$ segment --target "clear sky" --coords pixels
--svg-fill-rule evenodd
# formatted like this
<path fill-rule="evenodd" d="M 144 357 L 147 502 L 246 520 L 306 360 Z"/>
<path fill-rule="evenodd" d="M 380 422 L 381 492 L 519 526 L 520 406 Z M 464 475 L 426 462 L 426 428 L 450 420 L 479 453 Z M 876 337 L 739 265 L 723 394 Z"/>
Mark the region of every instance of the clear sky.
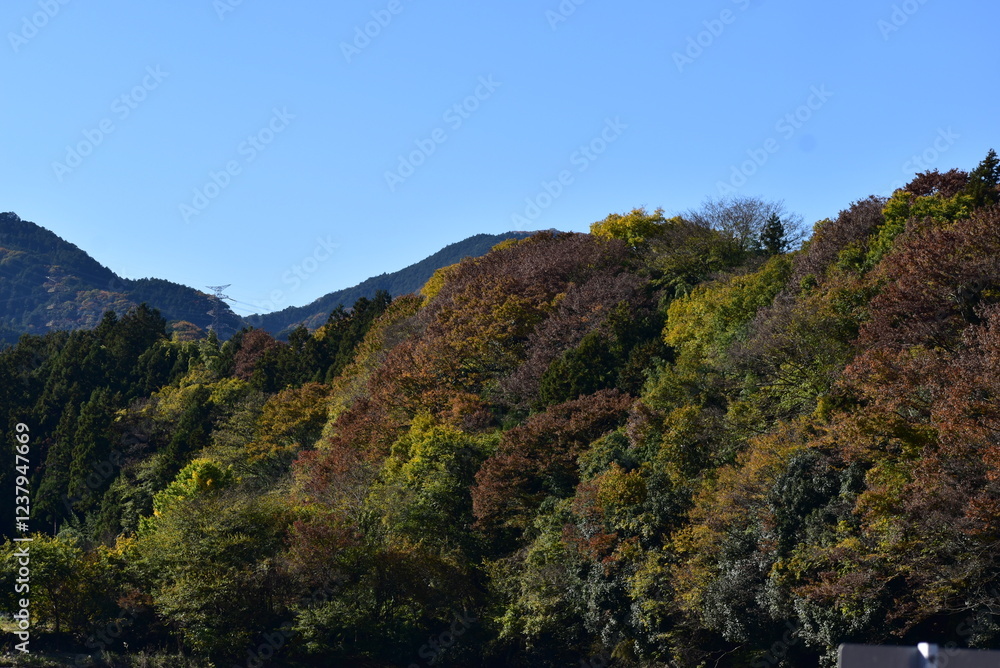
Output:
<path fill-rule="evenodd" d="M 809 223 L 832 215 L 856 198 L 885 193 L 925 168 L 973 168 L 997 141 L 1000 4 L 978 0 L 845 0 L 821 3 L 786 0 L 713 0 L 695 3 L 642 0 L 353 0 L 345 3 L 314 0 L 158 0 L 6 0 L 0 7 L 0 120 L 0 208 L 47 227 L 127 278 L 155 276 L 197 287 L 229 283 L 239 313 L 304 304 L 323 294 L 405 266 L 470 235 L 520 229 L 585 230 L 594 220 L 639 206 L 681 212 L 720 192 L 720 182 L 738 193 L 782 200 Z"/>

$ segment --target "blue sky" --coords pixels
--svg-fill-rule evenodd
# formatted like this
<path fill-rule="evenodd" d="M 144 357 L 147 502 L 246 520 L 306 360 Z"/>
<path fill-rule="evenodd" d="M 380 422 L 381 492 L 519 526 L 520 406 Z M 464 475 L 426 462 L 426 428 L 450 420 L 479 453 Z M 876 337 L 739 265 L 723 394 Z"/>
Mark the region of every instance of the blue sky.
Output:
<path fill-rule="evenodd" d="M 401 268 L 471 234 L 522 229 L 586 230 L 594 220 L 638 206 L 681 212 L 726 189 L 780 201 L 812 223 L 871 193 L 883 194 L 925 168 L 973 168 L 997 141 L 998 4 L 965 0 L 798 2 L 775 0 L 714 0 L 696 3 L 589 0 L 354 0 L 350 2 L 235 0 L 127 1 L 7 0 L 0 8 L 0 77 L 4 93 L 0 139 L 0 208 L 47 227 L 126 277 L 157 276 L 197 287 L 228 283 L 240 314 L 300 304 L 373 275 Z"/>

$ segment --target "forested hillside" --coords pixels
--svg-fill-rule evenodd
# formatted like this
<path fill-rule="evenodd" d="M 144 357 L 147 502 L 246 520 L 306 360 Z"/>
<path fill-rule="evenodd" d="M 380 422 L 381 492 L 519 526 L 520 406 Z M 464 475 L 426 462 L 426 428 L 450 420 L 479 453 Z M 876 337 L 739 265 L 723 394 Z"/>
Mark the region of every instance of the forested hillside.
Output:
<path fill-rule="evenodd" d="M 214 303 L 207 293 L 161 279 L 125 280 L 99 263 L 81 249 L 35 223 L 21 220 L 15 213 L 1 213 L 0 218 L 0 345 L 15 343 L 22 333 L 38 334 L 61 329 L 90 328 L 95 327 L 108 309 L 121 313 L 144 302 L 156 305 L 167 320 L 179 324 L 180 329 L 207 328 L 213 321 L 208 314 Z M 242 326 L 242 321 L 223 304 L 221 308 L 220 330 L 235 332 Z"/>
<path fill-rule="evenodd" d="M 816 226 L 799 248 L 797 220 L 779 205 L 745 197 L 719 201 L 675 218 L 640 208 L 595 222 L 589 234 L 545 232 L 500 243 L 489 254 L 437 270 L 417 295 L 378 295 L 332 312 L 317 330 L 296 329 L 286 343 L 249 328 L 223 343 L 214 337 L 185 342 L 166 336 L 164 316 L 145 306 L 105 318 L 92 330 L 28 336 L 0 355 L 5 459 L 12 463 L 18 423 L 31 434 L 33 610 L 50 643 L 93 657 L 181 651 L 197 666 L 511 666 L 832 667 L 841 642 L 1000 646 L 1000 165 L 993 151 L 974 171 L 924 172 L 889 198 L 863 198 Z M 14 608 L 15 543 L 2 545 L 3 595 Z M 13 499 L 15 470 L 0 468 L 0 493 Z M 4 503 L 0 530 L 14 536 L 13 510 Z"/>

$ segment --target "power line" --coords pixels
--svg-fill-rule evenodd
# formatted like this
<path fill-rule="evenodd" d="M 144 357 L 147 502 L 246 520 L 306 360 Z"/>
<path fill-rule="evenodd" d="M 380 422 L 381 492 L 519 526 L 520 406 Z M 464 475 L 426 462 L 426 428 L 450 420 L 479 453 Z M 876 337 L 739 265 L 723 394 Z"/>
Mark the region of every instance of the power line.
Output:
<path fill-rule="evenodd" d="M 241 304 L 256 310 L 252 311 L 255 313 L 259 312 L 262 308 L 260 305 L 251 304 L 234 299 L 233 302 L 237 304 Z"/>

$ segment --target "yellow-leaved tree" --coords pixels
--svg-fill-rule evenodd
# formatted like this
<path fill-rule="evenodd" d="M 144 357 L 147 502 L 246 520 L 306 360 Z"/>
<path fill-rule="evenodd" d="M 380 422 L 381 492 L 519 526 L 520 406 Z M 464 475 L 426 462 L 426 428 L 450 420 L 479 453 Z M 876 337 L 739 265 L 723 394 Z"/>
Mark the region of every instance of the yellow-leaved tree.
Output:
<path fill-rule="evenodd" d="M 682 220 L 678 217 L 667 219 L 662 208 L 658 208 L 651 214 L 647 212 L 645 208 L 637 208 L 625 214 L 612 213 L 603 220 L 593 223 L 590 228 L 590 233 L 598 238 L 609 239 L 620 239 L 633 249 L 641 248 L 651 239 L 658 236 L 671 227 L 682 224 Z"/>

